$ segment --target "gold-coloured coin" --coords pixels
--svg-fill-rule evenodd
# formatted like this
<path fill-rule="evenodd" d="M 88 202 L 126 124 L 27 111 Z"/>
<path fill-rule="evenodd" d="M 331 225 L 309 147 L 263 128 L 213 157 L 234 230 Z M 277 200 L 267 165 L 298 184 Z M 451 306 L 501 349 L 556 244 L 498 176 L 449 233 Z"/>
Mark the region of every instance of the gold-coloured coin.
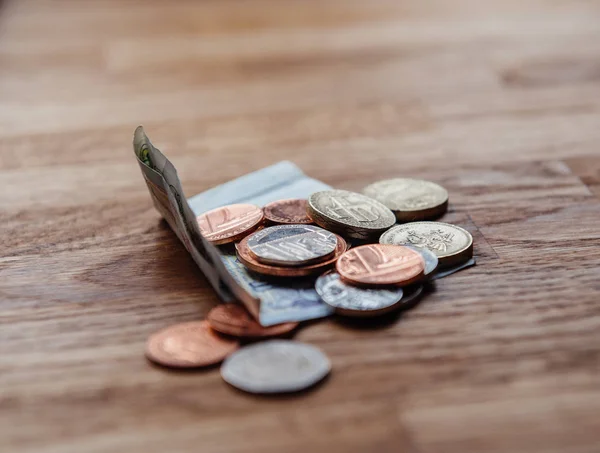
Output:
<path fill-rule="evenodd" d="M 448 204 L 448 192 L 441 186 L 430 181 L 402 178 L 391 179 L 379 181 L 368 186 L 363 189 L 364 194 L 380 202 L 393 211 L 399 222 L 408 222 L 434 219 L 439 217 L 446 212 Z"/>
<path fill-rule="evenodd" d="M 441 222 L 414 222 L 396 226 L 385 232 L 381 237 L 379 242 L 382 244 L 405 245 L 410 245 L 430 250 L 438 256 L 440 268 L 445 268 L 463 263 L 469 260 L 473 255 L 473 239 L 470 233 L 461 227 Z"/>
<path fill-rule="evenodd" d="M 395 217 L 391 210 L 379 202 L 362 194 L 341 190 L 328 190 L 314 193 L 308 198 L 308 215 L 315 223 L 325 229 L 348 237 L 360 239 L 369 239 L 380 234 L 395 223 Z"/>

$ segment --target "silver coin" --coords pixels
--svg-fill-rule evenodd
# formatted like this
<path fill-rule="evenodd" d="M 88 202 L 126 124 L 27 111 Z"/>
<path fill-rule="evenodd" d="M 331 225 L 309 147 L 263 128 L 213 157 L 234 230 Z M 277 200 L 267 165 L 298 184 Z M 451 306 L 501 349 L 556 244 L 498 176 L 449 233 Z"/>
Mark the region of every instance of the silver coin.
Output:
<path fill-rule="evenodd" d="M 327 304 L 335 308 L 337 313 L 348 316 L 359 317 L 367 317 L 380 315 L 392 311 L 403 297 L 403 290 L 400 288 L 391 288 L 371 289 L 355 287 L 347 284 L 342 281 L 340 275 L 336 272 L 327 272 L 319 277 L 315 284 L 315 289 L 323 301 Z"/>
<path fill-rule="evenodd" d="M 462 228 L 454 225 L 440 222 L 414 222 L 393 227 L 380 236 L 380 244 L 411 245 L 425 249 L 427 249 L 436 254 L 439 260 L 439 267 L 447 267 L 462 263 L 469 260 L 472 256 L 473 252 L 473 239 L 470 233 Z"/>
<path fill-rule="evenodd" d="M 287 266 L 303 266 L 326 258 L 334 253 L 337 245 L 337 239 L 336 235 L 319 227 L 308 225 L 279 225 L 269 227 L 252 234 L 248 239 L 247 245 L 258 261 L 268 264 Z"/>
<path fill-rule="evenodd" d="M 227 358 L 221 368 L 221 376 L 229 384 L 239 389 L 252 393 L 282 393 L 299 391 L 312 386 L 323 379 L 331 371 L 331 365 L 329 360 L 322 351 L 314 346 L 290 340 L 272 340 L 250 345 L 239 350 Z"/>
<path fill-rule="evenodd" d="M 405 244 L 405 246 L 414 250 L 421 254 L 424 260 L 425 264 L 424 274 L 426 278 L 433 272 L 437 269 L 439 262 L 437 255 L 428 249 Z"/>
<path fill-rule="evenodd" d="M 379 181 L 368 186 L 363 189 L 364 194 L 382 203 L 393 211 L 399 222 L 413 221 L 430 219 L 438 217 L 444 214 L 447 209 L 448 201 L 448 191 L 441 186 L 435 183 L 429 181 L 404 178 L 397 178 Z"/>
<path fill-rule="evenodd" d="M 314 222 L 327 229 L 349 237 L 360 239 L 367 239 L 382 232 L 393 225 L 396 220 L 394 213 L 380 202 L 361 194 L 342 190 L 331 190 L 313 193 L 308 199 L 308 213 Z"/>

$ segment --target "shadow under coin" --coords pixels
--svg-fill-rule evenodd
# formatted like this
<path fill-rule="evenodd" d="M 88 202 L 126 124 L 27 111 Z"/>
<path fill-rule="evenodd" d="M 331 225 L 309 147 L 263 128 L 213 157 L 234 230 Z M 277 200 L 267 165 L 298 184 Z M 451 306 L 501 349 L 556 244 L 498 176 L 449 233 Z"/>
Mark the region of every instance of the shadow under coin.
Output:
<path fill-rule="evenodd" d="M 365 330 L 383 329 L 391 326 L 395 324 L 404 316 L 407 311 L 412 309 L 421 303 L 424 297 L 431 293 L 435 292 L 435 283 L 428 282 L 423 285 L 412 285 L 405 288 L 405 295 L 402 299 L 406 302 L 401 301 L 397 309 L 391 312 L 372 317 L 352 317 L 336 314 L 332 319 L 341 326 L 354 329 Z"/>
<path fill-rule="evenodd" d="M 214 364 L 202 366 L 190 367 L 174 367 L 166 365 L 162 365 L 147 358 L 146 357 L 146 362 L 151 365 L 155 369 L 164 371 L 174 375 L 182 375 L 197 374 L 205 372 L 210 372 L 216 369 L 219 369 L 222 363 L 223 362 L 219 362 Z"/>
<path fill-rule="evenodd" d="M 317 383 L 307 388 L 292 392 L 274 393 L 257 393 L 247 392 L 236 387 L 224 381 L 226 385 L 237 393 L 250 397 L 264 400 L 279 401 L 292 400 L 315 392 L 324 386 L 330 379 L 332 372 L 331 372 Z"/>

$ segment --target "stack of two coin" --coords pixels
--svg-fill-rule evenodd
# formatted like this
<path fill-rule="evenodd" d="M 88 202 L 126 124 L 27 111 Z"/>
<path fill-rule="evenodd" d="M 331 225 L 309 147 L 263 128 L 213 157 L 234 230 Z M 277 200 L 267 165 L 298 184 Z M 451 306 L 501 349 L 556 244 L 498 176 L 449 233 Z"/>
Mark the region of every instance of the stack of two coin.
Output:
<path fill-rule="evenodd" d="M 330 268 L 347 249 L 346 241 L 340 236 L 316 226 L 299 224 L 287 224 L 267 227 L 246 237 L 236 244 L 237 258 L 249 269 L 260 274 L 281 277 L 299 277 L 319 274 Z"/>
<path fill-rule="evenodd" d="M 429 251 L 404 246 L 381 244 L 370 244 L 351 249 L 342 255 L 336 264 L 336 270 L 324 274 L 317 279 L 315 289 L 323 301 L 334 308 L 338 314 L 355 317 L 369 317 L 381 315 L 402 308 L 409 308 L 419 298 L 423 290 L 422 282 L 434 272 L 438 264 L 437 256 Z"/>

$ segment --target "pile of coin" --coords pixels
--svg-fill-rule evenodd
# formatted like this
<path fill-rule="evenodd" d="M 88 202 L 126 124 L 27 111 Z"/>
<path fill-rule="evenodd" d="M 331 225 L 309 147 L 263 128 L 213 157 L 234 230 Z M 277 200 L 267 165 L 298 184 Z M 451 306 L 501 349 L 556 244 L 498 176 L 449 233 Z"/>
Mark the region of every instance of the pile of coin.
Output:
<path fill-rule="evenodd" d="M 410 179 L 390 179 L 366 186 L 362 194 L 341 190 L 330 190 L 314 193 L 307 199 L 292 199 L 276 201 L 261 208 L 250 204 L 238 204 L 221 207 L 202 214 L 197 219 L 201 232 L 209 242 L 225 247 L 234 245 L 238 260 L 250 271 L 267 278 L 284 278 L 314 277 L 315 289 L 320 298 L 340 316 L 368 318 L 411 307 L 423 293 L 424 284 L 440 270 L 455 269 L 471 259 L 473 254 L 473 238 L 464 228 L 433 220 L 445 214 L 448 204 L 448 191 L 433 182 Z M 148 341 L 146 354 L 149 359 L 164 366 L 191 368 L 211 365 L 224 361 L 220 372 L 224 380 L 237 388 L 254 393 L 267 393 L 297 391 L 316 384 L 328 374 L 331 368 L 329 360 L 318 348 L 290 340 L 255 341 L 291 334 L 298 325 L 297 321 L 264 327 L 240 304 L 223 304 L 214 308 L 204 321 L 196 321 L 172 326 L 153 335 Z M 242 342 L 254 343 L 238 350 Z"/>

